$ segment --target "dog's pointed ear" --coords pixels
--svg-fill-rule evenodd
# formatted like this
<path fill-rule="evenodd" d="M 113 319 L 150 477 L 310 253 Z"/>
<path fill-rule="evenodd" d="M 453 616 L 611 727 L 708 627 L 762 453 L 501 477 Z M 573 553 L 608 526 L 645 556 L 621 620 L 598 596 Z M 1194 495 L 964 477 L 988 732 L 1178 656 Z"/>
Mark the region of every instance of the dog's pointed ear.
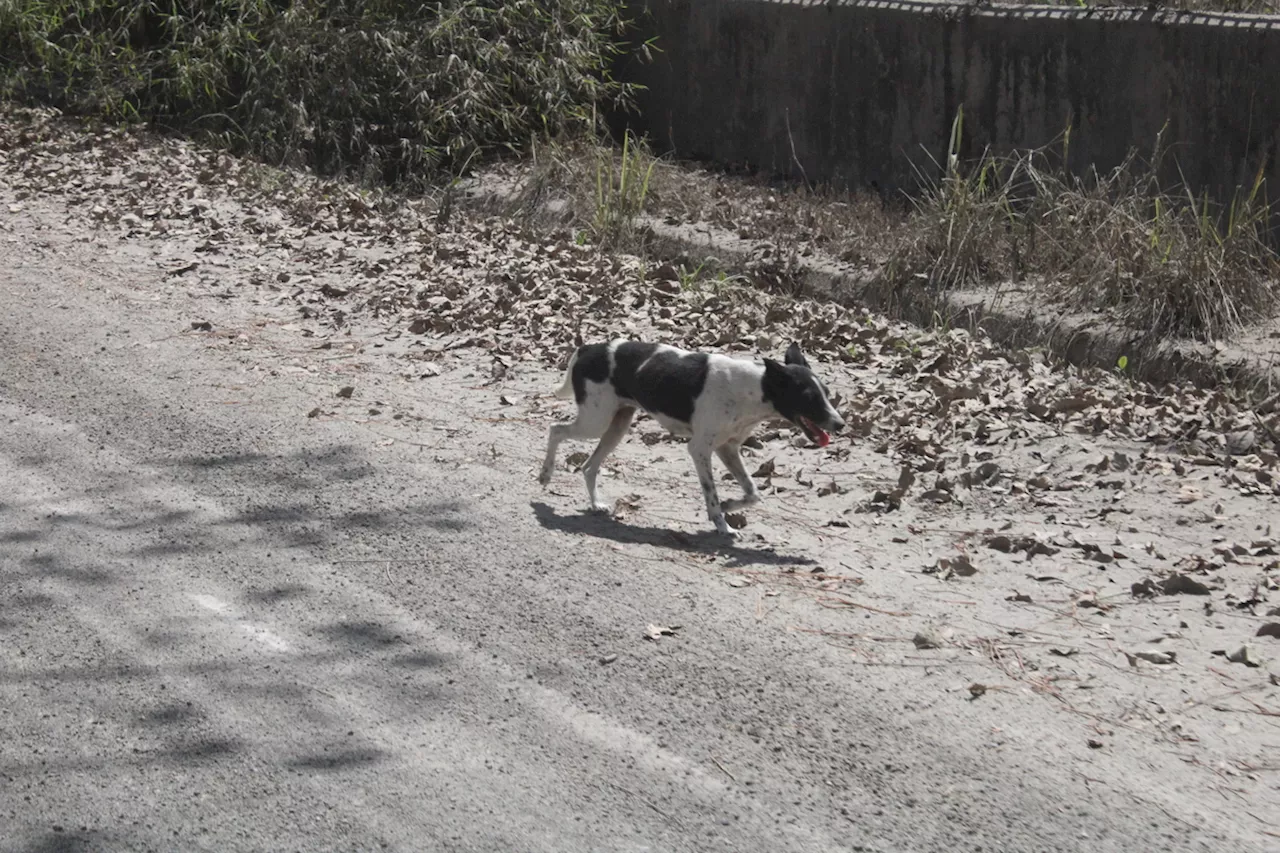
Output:
<path fill-rule="evenodd" d="M 785 372 L 782 364 L 770 358 L 766 357 L 763 360 L 767 377 L 771 375 L 777 375 Z"/>
<path fill-rule="evenodd" d="M 797 341 L 793 342 L 788 348 L 785 354 L 785 363 L 789 365 L 796 365 L 805 367 L 809 366 L 807 361 Z"/>

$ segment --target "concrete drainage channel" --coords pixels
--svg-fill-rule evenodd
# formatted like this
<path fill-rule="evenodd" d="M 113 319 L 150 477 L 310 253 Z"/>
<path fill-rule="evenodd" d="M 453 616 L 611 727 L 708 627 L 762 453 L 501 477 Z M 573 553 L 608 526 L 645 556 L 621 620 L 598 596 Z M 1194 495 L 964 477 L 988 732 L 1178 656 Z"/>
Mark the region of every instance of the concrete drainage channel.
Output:
<path fill-rule="evenodd" d="M 1124 358 L 1126 373 L 1137 379 L 1155 383 L 1189 381 L 1204 387 L 1226 386 L 1243 393 L 1262 415 L 1280 410 L 1280 321 L 1245 331 L 1236 342 L 1212 345 L 1184 340 L 1153 345 L 1140 343 L 1139 336 L 1099 314 L 1058 314 L 1046 316 L 1032 289 L 1013 285 L 985 290 L 955 291 L 925 298 L 904 299 L 888 297 L 869 287 L 874 272 L 816 255 L 795 257 L 792 275 L 803 295 L 851 306 L 864 306 L 898 319 L 927 327 L 939 325 L 983 333 L 1009 348 L 1036 348 L 1076 366 L 1113 370 Z M 656 217 L 643 215 L 636 220 L 639 228 L 649 233 L 648 255 L 661 262 L 697 264 L 707 259 L 728 273 L 746 272 L 759 261 L 765 242 L 746 240 L 708 223 L 671 225 Z M 465 189 L 469 204 L 491 211 L 510 210 L 517 200 L 513 188 L 483 181 Z M 540 213 L 549 224 L 559 220 L 564 211 L 544 206 Z"/>

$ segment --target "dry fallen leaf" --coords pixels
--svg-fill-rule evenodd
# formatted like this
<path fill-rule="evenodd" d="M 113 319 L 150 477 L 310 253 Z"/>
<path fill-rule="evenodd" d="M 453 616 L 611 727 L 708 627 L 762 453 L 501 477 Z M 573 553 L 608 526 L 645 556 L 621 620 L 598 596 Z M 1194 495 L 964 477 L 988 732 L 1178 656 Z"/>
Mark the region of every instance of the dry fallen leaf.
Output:
<path fill-rule="evenodd" d="M 1157 595 L 1160 591 L 1160 587 L 1158 587 L 1154 580 L 1147 578 L 1142 581 L 1131 584 L 1131 594 L 1137 598 L 1151 598 Z"/>
<path fill-rule="evenodd" d="M 1129 660 L 1130 666 L 1136 666 L 1136 661 L 1141 660 L 1160 665 L 1169 665 L 1176 662 L 1176 652 L 1168 651 L 1149 650 L 1130 653 L 1126 652 L 1124 653 Z"/>
<path fill-rule="evenodd" d="M 680 625 L 661 626 L 651 623 L 645 629 L 644 635 L 647 639 L 656 640 L 665 635 L 672 635 L 680 629 Z"/>
<path fill-rule="evenodd" d="M 614 504 L 613 513 L 614 518 L 621 520 L 636 512 L 641 508 L 642 502 L 642 497 L 638 494 L 631 494 L 617 499 Z"/>
<path fill-rule="evenodd" d="M 1175 502 L 1179 504 L 1190 504 L 1203 498 L 1203 493 L 1199 487 L 1188 485 L 1183 485 L 1180 490 L 1179 495 L 1175 498 Z"/>
<path fill-rule="evenodd" d="M 844 490 L 833 480 L 821 487 L 817 491 L 817 497 L 825 497 L 829 495 L 843 493 Z"/>
<path fill-rule="evenodd" d="M 940 579 L 946 580 L 953 576 L 968 577 L 977 573 L 977 569 L 972 564 L 967 555 L 961 554 L 954 557 L 946 558 L 939 558 L 934 565 L 925 569 L 926 573 L 937 573 Z"/>
<path fill-rule="evenodd" d="M 927 628 L 916 633 L 913 637 L 913 643 L 916 648 L 923 650 L 940 648 L 943 644 L 943 638 L 935 629 Z"/>
<path fill-rule="evenodd" d="M 1182 594 L 1197 595 L 1210 595 L 1210 589 L 1202 583 L 1182 574 L 1175 574 L 1161 582 L 1160 589 L 1166 595 Z"/>

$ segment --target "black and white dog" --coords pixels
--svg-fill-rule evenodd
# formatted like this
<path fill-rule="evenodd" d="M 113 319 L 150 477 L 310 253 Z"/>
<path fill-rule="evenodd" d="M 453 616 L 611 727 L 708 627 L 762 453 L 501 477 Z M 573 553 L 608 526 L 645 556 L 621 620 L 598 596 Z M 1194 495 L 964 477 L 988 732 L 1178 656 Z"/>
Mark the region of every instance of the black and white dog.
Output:
<path fill-rule="evenodd" d="M 638 408 L 646 411 L 674 435 L 689 438 L 689 449 L 705 498 L 708 516 L 721 534 L 732 535 L 724 513 L 759 502 L 759 494 L 740 457 L 740 446 L 759 423 L 779 416 L 797 425 L 818 447 L 830 442 L 829 432 L 838 432 L 846 426 L 830 401 L 825 385 L 811 371 L 798 343 L 788 347 L 783 365 L 767 357 L 761 365 L 721 355 L 691 352 L 663 344 L 619 341 L 580 346 L 571 357 L 563 384 L 555 396 L 577 399 L 577 420 L 551 426 L 539 482 L 545 485 L 551 481 L 558 445 L 565 439 L 600 441 L 582 469 L 592 510 L 608 511 L 596 493 L 596 478 L 602 462 L 622 441 Z M 712 469 L 711 454 L 715 453 L 743 488 L 743 499 L 720 502 Z"/>

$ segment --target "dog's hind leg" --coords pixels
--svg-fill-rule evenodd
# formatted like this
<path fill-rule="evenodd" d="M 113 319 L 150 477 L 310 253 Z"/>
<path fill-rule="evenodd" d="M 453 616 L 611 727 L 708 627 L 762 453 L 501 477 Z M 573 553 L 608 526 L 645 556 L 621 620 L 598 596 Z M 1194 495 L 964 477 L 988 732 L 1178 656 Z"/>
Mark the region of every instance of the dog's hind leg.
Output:
<path fill-rule="evenodd" d="M 716 452 L 724 465 L 734 477 L 742 489 L 744 494 L 743 498 L 724 501 L 721 506 L 724 512 L 731 512 L 758 503 L 760 498 L 756 485 L 746 470 L 740 455 L 740 444 L 732 441 L 717 448 Z"/>
<path fill-rule="evenodd" d="M 563 440 L 587 440 L 600 438 L 606 433 L 618 409 L 616 398 L 611 401 L 587 399 L 587 403 L 579 407 L 576 420 L 570 422 L 554 424 L 549 428 L 546 452 L 538 480 L 541 485 L 547 485 L 552 479 L 558 447 Z"/>
<path fill-rule="evenodd" d="M 595 450 L 584 465 L 583 472 L 591 509 L 600 512 L 608 512 L 608 506 L 597 499 L 596 481 L 599 470 L 604 460 L 620 443 L 628 431 L 636 411 L 634 407 L 624 407 L 617 410 Z"/>
<path fill-rule="evenodd" d="M 703 493 L 706 504 L 708 516 L 720 534 L 727 536 L 734 535 L 727 523 L 718 496 L 712 468 L 712 442 L 695 436 L 689 443 L 689 451 L 693 461 Z"/>

